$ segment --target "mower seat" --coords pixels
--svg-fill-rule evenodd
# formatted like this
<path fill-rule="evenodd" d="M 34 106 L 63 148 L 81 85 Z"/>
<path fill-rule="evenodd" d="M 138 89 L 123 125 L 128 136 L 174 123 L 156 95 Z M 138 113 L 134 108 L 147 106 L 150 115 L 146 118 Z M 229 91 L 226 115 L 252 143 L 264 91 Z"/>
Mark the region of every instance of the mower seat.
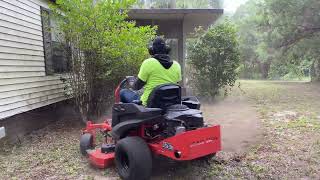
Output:
<path fill-rule="evenodd" d="M 118 104 L 114 104 L 113 108 L 112 109 L 112 127 L 116 126 L 116 125 L 125 121 L 128 121 L 136 119 L 148 119 L 157 117 L 162 115 L 162 109 L 156 108 L 147 108 L 141 105 L 138 105 L 134 103 L 120 103 Z"/>
<path fill-rule="evenodd" d="M 147 107 L 152 108 L 159 108 L 165 111 L 166 111 L 168 107 L 173 106 L 171 105 L 181 104 L 181 88 L 179 85 L 175 84 L 165 84 L 163 85 L 157 86 L 151 93 L 149 96 L 147 104 Z"/>
<path fill-rule="evenodd" d="M 127 133 L 127 131 L 138 128 L 143 124 L 154 124 L 163 121 L 162 114 L 162 109 L 158 108 L 147 108 L 143 106 L 135 104 L 136 103 L 118 103 L 120 104 L 115 104 L 112 109 L 112 129 L 111 134 L 115 140 L 120 138 Z"/>

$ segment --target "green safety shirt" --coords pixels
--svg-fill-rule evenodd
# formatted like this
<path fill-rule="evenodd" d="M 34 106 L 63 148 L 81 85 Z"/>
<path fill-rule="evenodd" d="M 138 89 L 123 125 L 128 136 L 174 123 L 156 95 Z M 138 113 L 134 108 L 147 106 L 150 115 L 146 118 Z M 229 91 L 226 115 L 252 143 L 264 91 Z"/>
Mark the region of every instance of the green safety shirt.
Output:
<path fill-rule="evenodd" d="M 146 106 L 150 94 L 153 90 L 156 87 L 163 84 L 173 83 L 177 83 L 181 81 L 182 80 L 181 73 L 181 68 L 178 62 L 174 61 L 173 62 L 172 66 L 168 69 L 167 69 L 161 65 L 161 64 L 157 59 L 153 58 L 149 58 L 144 61 L 141 66 L 140 69 L 138 76 L 139 79 L 145 82 L 143 95 L 141 96 L 141 100 L 143 105 Z"/>

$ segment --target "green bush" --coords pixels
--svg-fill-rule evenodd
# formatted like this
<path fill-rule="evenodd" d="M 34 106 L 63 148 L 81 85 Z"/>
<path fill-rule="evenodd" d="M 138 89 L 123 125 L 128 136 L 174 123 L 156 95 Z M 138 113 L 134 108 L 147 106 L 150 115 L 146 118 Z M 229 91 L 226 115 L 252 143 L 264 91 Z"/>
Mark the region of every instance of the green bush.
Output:
<path fill-rule="evenodd" d="M 237 37 L 236 32 L 234 25 L 227 21 L 224 22 L 213 27 L 209 28 L 209 30 L 203 33 L 203 31 L 201 30 L 197 32 L 197 39 L 194 43 L 190 43 L 189 48 L 188 64 L 191 68 L 191 79 L 190 79 L 192 87 L 196 90 L 197 94 L 203 97 L 214 98 L 218 93 L 220 89 L 229 86 L 233 86 L 236 80 L 237 76 L 237 68 L 239 67 L 240 59 Z"/>
<path fill-rule="evenodd" d="M 55 5 L 50 6 L 54 15 L 58 22 L 59 31 L 63 34 L 61 40 L 68 48 L 66 48 L 66 53 L 71 65 L 71 70 L 66 79 L 66 89 L 68 89 L 69 95 L 75 100 L 75 104 L 82 116 L 82 120 L 86 122 L 88 118 L 96 118 L 106 111 L 108 107 L 112 102 L 113 92 L 118 82 L 127 75 L 135 75 L 138 71 L 139 67 L 144 59 L 148 57 L 148 52 L 146 46 L 151 39 L 155 36 L 155 28 L 147 27 L 136 27 L 134 22 L 127 21 L 127 9 L 136 1 L 132 0 L 101 0 L 97 1 L 89 0 L 57 0 Z"/>

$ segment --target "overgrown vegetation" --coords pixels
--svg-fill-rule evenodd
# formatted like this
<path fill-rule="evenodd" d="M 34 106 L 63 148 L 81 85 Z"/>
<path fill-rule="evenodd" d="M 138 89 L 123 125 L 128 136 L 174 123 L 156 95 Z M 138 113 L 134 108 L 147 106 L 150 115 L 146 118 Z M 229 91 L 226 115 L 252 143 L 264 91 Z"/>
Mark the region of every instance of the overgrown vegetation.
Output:
<path fill-rule="evenodd" d="M 311 75 L 313 81 L 320 81 L 320 67 L 319 50 L 318 46 L 320 39 L 320 13 L 319 15 L 320 4 L 318 0 L 250 0 L 239 8 L 233 17 L 234 22 L 238 25 L 239 30 L 242 67 L 241 78 L 284 79 L 288 79 L 299 78 Z"/>
<path fill-rule="evenodd" d="M 236 30 L 233 24 L 227 21 L 224 22 L 215 26 L 211 27 L 208 31 L 204 32 L 200 29 L 197 32 L 196 36 L 196 40 L 190 44 L 189 48 L 188 63 L 190 67 L 190 81 L 191 85 L 196 91 L 200 96 L 205 97 L 213 98 L 217 95 L 220 89 L 226 86 L 233 86 L 236 80 L 237 76 L 236 68 L 238 68 L 240 60 L 239 54 L 238 43 L 236 35 Z"/>
<path fill-rule="evenodd" d="M 113 91 L 118 81 L 127 75 L 136 74 L 141 63 L 148 55 L 146 44 L 155 36 L 155 28 L 147 27 L 136 27 L 134 22 L 126 21 L 128 8 L 136 1 L 132 0 L 101 0 L 97 1 L 87 0 L 57 0 L 55 5 L 50 6 L 58 23 L 59 31 L 62 32 L 62 42 L 66 47 L 66 55 L 70 64 L 71 71 L 65 80 L 66 88 L 68 91 L 68 96 L 73 97 L 76 105 L 82 117 L 83 121 L 87 121 L 89 118 L 98 117 L 105 112 L 109 104 L 112 100 Z"/>

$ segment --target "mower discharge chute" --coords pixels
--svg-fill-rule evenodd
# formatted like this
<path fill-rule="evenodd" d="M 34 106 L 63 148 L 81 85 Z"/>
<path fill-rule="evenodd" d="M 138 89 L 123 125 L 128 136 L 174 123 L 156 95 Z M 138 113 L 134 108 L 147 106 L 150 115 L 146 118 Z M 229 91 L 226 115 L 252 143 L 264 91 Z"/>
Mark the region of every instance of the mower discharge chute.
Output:
<path fill-rule="evenodd" d="M 115 92 L 115 103 L 112 109 L 112 120 L 107 120 L 103 123 L 99 124 L 93 124 L 90 120 L 87 124 L 80 139 L 80 149 L 83 155 L 87 155 L 91 163 L 98 168 L 107 168 L 115 162 L 118 173 L 122 179 L 149 179 L 151 175 L 153 155 L 161 155 L 179 161 L 191 160 L 212 155 L 221 150 L 220 125 L 211 126 L 204 124 L 202 113 L 200 110 L 200 104 L 196 97 L 181 97 L 181 87 L 174 84 L 161 85 L 154 89 L 150 96 L 146 107 L 142 106 L 141 102 L 127 103 L 120 102 L 120 90 L 124 88 L 128 81 L 125 79 L 120 83 Z M 96 147 L 96 131 L 99 130 L 105 135 L 105 143 L 100 147 Z"/>

